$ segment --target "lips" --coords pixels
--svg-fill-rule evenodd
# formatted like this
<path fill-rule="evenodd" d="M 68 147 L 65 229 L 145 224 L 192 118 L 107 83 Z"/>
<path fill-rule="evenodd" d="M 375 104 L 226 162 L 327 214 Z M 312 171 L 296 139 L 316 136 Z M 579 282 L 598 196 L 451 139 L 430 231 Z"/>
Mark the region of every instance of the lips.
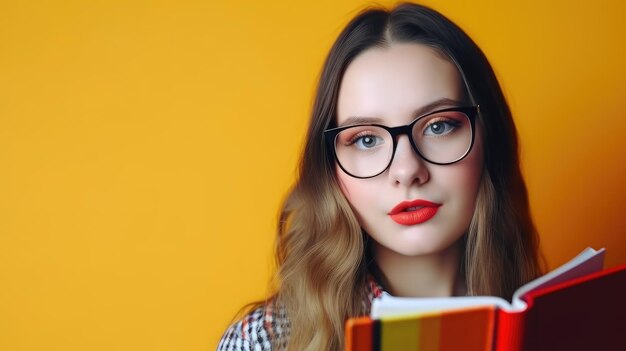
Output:
<path fill-rule="evenodd" d="M 427 221 L 435 216 L 441 204 L 435 203 L 420 199 L 410 201 L 404 201 L 395 206 L 388 214 L 396 223 L 403 225 L 416 225 Z"/>

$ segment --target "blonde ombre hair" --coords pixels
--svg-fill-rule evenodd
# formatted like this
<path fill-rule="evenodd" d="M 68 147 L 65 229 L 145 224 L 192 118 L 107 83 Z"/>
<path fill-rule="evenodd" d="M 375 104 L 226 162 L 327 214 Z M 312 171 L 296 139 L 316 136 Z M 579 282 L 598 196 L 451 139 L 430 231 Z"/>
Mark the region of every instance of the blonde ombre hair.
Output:
<path fill-rule="evenodd" d="M 276 246 L 277 272 L 275 278 L 275 293 L 269 298 L 287 312 L 290 333 L 282 340 L 272 340 L 277 349 L 286 344 L 289 350 L 339 350 L 343 348 L 343 329 L 347 318 L 368 313 L 366 286 L 371 258 L 368 254 L 367 234 L 363 232 L 347 200 L 342 194 L 336 178 L 332 151 L 323 138 L 323 130 L 336 126 L 336 109 L 339 89 L 343 73 L 355 57 L 369 48 L 386 46 L 393 42 L 422 44 L 434 48 L 457 66 L 465 83 L 469 100 L 481 105 L 481 113 L 477 120 L 481 127 L 484 149 L 484 168 L 473 217 L 463 241 L 463 257 L 460 268 L 465 277 L 468 295 L 492 295 L 510 299 L 516 288 L 541 274 L 543 263 L 539 253 L 538 236 L 530 215 L 527 192 L 520 168 L 517 135 L 512 116 L 492 68 L 481 50 L 460 28 L 436 11 L 420 5 L 402 4 L 390 10 L 376 8 L 364 10 L 352 20 L 337 38 L 325 62 L 318 86 L 297 181 L 284 203 L 280 216 Z"/>

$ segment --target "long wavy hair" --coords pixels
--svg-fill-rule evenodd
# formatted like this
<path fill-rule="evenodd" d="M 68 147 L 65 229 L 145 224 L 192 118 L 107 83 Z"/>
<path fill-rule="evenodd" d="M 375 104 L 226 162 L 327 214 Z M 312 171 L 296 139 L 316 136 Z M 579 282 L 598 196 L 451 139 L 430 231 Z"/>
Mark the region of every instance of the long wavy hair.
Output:
<path fill-rule="evenodd" d="M 423 6 L 412 4 L 402 4 L 392 9 L 368 8 L 357 15 L 339 35 L 324 64 L 316 94 L 297 181 L 286 198 L 280 216 L 277 230 L 275 292 L 270 298 L 285 309 L 290 325 L 288 335 L 272 342 L 278 349 L 285 345 L 291 350 L 339 350 L 343 348 L 344 323 L 349 317 L 367 314 L 369 306 L 364 304 L 368 270 L 366 238 L 347 200 L 342 194 L 335 173 L 335 161 L 323 137 L 323 130 L 336 126 L 336 108 L 341 80 L 348 65 L 361 53 L 369 48 L 389 46 L 394 43 L 415 43 L 429 46 L 444 55 L 456 65 L 464 81 L 470 101 L 481 106 L 478 121 L 483 132 L 484 165 L 473 217 L 465 236 L 460 270 L 464 274 L 468 295 L 492 295 L 510 299 L 515 289 L 540 275 L 545 264 L 539 252 L 538 236 L 530 214 L 526 187 L 520 169 L 517 135 L 511 113 L 493 70 L 482 51 L 459 27 L 438 12 Z"/>

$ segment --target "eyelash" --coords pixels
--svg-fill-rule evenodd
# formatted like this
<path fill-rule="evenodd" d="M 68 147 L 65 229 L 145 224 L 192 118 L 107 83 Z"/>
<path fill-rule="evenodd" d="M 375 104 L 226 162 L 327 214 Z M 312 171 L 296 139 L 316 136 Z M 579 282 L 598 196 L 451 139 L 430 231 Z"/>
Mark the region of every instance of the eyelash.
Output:
<path fill-rule="evenodd" d="M 453 119 L 441 117 L 440 118 L 430 121 L 429 121 L 427 125 L 425 125 L 424 131 L 428 130 L 428 128 L 429 128 L 435 124 L 440 123 L 442 123 L 450 126 L 453 130 L 460 126 L 462 123 Z"/>
<path fill-rule="evenodd" d="M 357 142 L 360 138 L 371 136 L 375 137 L 377 136 L 373 133 L 369 131 L 363 131 L 356 134 L 349 139 L 346 144 L 348 146 L 352 145 Z"/>

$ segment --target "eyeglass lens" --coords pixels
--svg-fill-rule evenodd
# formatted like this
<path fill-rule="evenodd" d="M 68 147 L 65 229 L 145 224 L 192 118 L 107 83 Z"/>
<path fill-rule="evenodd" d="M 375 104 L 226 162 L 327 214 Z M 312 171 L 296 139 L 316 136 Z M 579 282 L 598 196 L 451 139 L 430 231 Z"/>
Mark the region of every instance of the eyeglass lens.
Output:
<path fill-rule="evenodd" d="M 425 116 L 414 122 L 412 129 L 412 138 L 415 146 L 424 159 L 431 162 L 445 164 L 454 162 L 465 156 L 472 144 L 472 129 L 470 119 L 465 113 L 458 111 L 444 111 Z M 377 126 L 360 125 L 345 129 L 338 134 L 335 139 L 335 149 L 338 162 L 349 173 L 358 177 L 370 177 L 379 174 L 388 167 L 393 157 L 394 149 L 394 141 L 389 131 L 384 128 Z"/>

